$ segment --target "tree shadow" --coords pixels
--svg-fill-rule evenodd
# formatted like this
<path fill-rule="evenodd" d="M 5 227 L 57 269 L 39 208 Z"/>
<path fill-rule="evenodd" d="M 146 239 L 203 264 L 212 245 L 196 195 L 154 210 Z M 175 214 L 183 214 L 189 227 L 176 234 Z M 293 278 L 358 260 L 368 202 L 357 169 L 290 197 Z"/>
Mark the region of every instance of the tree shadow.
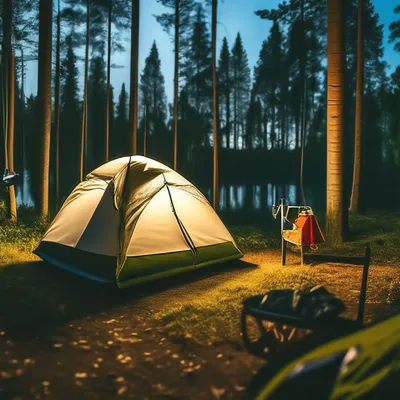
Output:
<path fill-rule="evenodd" d="M 6 332 L 8 337 L 31 337 L 47 330 L 54 330 L 57 326 L 116 307 L 133 303 L 143 298 L 171 289 L 218 275 L 221 281 L 227 281 L 232 278 L 232 273 L 245 273 L 245 269 L 258 267 L 257 265 L 238 260 L 208 267 L 147 283 L 121 290 L 112 285 L 95 282 L 78 276 L 48 264 L 42 261 L 21 263 L 5 266 L 0 269 L 0 329 Z"/>

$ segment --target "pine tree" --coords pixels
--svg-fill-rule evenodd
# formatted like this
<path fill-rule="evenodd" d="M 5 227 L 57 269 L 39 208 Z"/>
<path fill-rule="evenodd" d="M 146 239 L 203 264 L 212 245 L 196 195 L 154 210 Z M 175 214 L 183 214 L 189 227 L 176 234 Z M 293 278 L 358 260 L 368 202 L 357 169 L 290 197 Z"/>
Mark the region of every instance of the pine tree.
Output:
<path fill-rule="evenodd" d="M 231 94 L 230 53 L 227 39 L 228 38 L 224 37 L 220 54 L 218 70 L 219 92 L 219 101 L 220 105 L 224 104 L 224 107 L 221 106 L 221 111 L 223 107 L 223 112 L 220 113 L 220 122 L 223 122 L 225 126 L 221 131 L 225 135 L 226 147 L 229 148 L 230 146 L 230 119 L 231 111 L 230 100 Z"/>
<path fill-rule="evenodd" d="M 166 117 L 166 101 L 164 77 L 161 71 L 161 62 L 159 58 L 158 49 L 154 40 L 149 56 L 145 60 L 145 65 L 141 77 L 140 89 L 143 107 L 146 103 L 148 107 L 148 118 L 151 120 L 159 119 L 164 121 Z"/>
<path fill-rule="evenodd" d="M 143 111 L 142 126 L 142 132 L 146 127 L 147 143 L 147 154 L 163 157 L 163 154 L 157 149 L 161 143 L 165 140 L 165 135 L 166 127 L 165 123 L 166 117 L 166 106 L 165 81 L 161 69 L 161 62 L 159 58 L 158 49 L 154 41 L 149 55 L 146 59 L 144 68 L 141 77 L 140 90 L 141 94 L 142 110 L 147 110 L 145 119 Z"/>
<path fill-rule="evenodd" d="M 219 183 L 219 148 L 220 144 L 219 129 L 219 115 L 218 92 L 217 69 L 217 49 L 216 45 L 217 37 L 217 7 L 218 3 L 217 0 L 212 0 L 212 79 L 213 101 L 213 145 L 214 149 L 213 154 L 214 163 L 213 174 L 213 207 L 217 212 L 219 209 L 219 192 L 220 188 Z"/>
<path fill-rule="evenodd" d="M 344 137 L 344 121 L 343 114 L 345 57 L 344 50 L 345 45 L 344 30 L 344 21 L 343 6 L 344 0 L 328 0 L 328 93 L 327 102 L 328 106 L 327 135 L 328 146 L 327 151 L 327 205 L 326 238 L 329 244 L 333 245 L 341 243 L 343 240 L 344 229 L 343 218 L 344 207 L 343 194 L 343 159 Z"/>
<path fill-rule="evenodd" d="M 285 79 L 289 81 L 290 89 L 289 104 L 295 123 L 295 137 L 294 142 L 296 148 L 300 146 L 301 138 L 306 135 L 305 129 L 308 122 L 302 120 L 307 117 L 308 104 L 306 104 L 307 96 L 306 89 L 309 78 L 310 51 L 312 46 L 312 42 L 309 37 L 314 33 L 326 41 L 326 3 L 318 0 L 291 0 L 288 2 L 283 2 L 279 4 L 277 9 L 255 11 L 262 18 L 267 19 L 273 22 L 279 20 L 283 26 L 283 30 L 288 30 L 288 51 L 287 60 L 288 77 Z M 321 48 L 325 48 L 325 42 L 321 42 Z M 318 56 L 322 59 L 322 51 Z M 290 133 L 286 131 L 286 136 Z"/>
<path fill-rule="evenodd" d="M 105 126 L 106 120 L 105 116 L 106 102 L 106 78 L 104 57 L 96 56 L 92 61 L 90 67 L 90 72 L 88 86 L 88 117 L 87 152 L 87 170 L 89 171 L 103 164 L 105 160 Z"/>
<path fill-rule="evenodd" d="M 58 209 L 60 194 L 60 181 L 59 183 L 60 174 L 59 170 L 60 166 L 60 162 L 59 158 L 60 152 L 60 82 L 61 46 L 61 7 L 60 0 L 57 1 L 56 43 L 55 78 L 54 121 L 54 134 L 52 135 L 55 139 L 55 208 Z"/>
<path fill-rule="evenodd" d="M 247 110 L 249 101 L 250 83 L 250 70 L 248 64 L 247 54 L 244 48 L 240 34 L 238 33 L 233 47 L 231 52 L 232 68 L 232 79 L 233 109 L 234 118 L 233 122 L 234 140 L 234 149 L 239 148 L 239 138 L 243 138 L 245 134 L 244 124 L 245 126 L 245 110 Z"/>
<path fill-rule="evenodd" d="M 40 176 L 39 185 L 39 204 L 37 204 L 42 219 L 46 219 L 48 215 L 49 181 L 50 145 L 51 119 L 52 104 L 51 101 L 51 85 L 52 39 L 52 0 L 40 0 L 39 5 L 39 54 L 38 77 L 39 119 L 40 138 L 39 169 Z"/>
<path fill-rule="evenodd" d="M 65 198 L 79 181 L 80 128 L 81 124 L 80 115 L 80 108 L 78 96 L 78 70 L 76 64 L 77 58 L 74 52 L 73 37 L 70 33 L 62 44 L 64 57 L 60 67 L 61 73 L 61 78 L 60 82 L 61 88 L 60 111 L 60 149 L 63 149 L 60 153 L 60 198 Z"/>
<path fill-rule="evenodd" d="M 107 14 L 107 72 L 106 95 L 106 111 L 105 134 L 105 161 L 109 161 L 109 143 L 110 131 L 112 128 L 112 117 L 110 113 L 113 109 L 112 102 L 112 90 L 110 81 L 111 79 L 111 61 L 112 49 L 121 51 L 125 49 L 121 42 L 121 38 L 120 31 L 130 27 L 130 17 L 129 19 L 131 2 L 127 0 L 102 0 L 103 12 Z M 114 35 L 112 33 L 112 25 L 117 29 Z"/>
<path fill-rule="evenodd" d="M 207 27 L 207 23 L 204 9 L 201 4 L 197 4 L 196 10 L 193 21 L 190 27 L 190 36 L 187 48 L 185 52 L 185 62 L 182 68 L 182 75 L 186 80 L 187 89 L 191 105 L 195 107 L 199 113 L 203 114 L 211 110 L 211 55 L 210 34 Z"/>
<path fill-rule="evenodd" d="M 282 92 L 284 92 L 283 83 L 282 65 L 283 61 L 282 48 L 282 36 L 279 25 L 276 21 L 274 21 L 268 39 L 263 44 L 255 70 L 255 76 L 258 90 L 258 94 L 262 97 L 264 105 L 265 114 L 270 116 L 271 120 L 270 141 L 272 149 L 278 146 L 277 130 L 278 120 L 277 116 L 278 112 L 282 113 L 282 108 L 279 107 L 278 100 Z"/>
<path fill-rule="evenodd" d="M 124 156 L 130 155 L 129 125 L 128 114 L 128 95 L 126 91 L 125 85 L 123 82 L 119 96 L 118 103 L 116 109 L 116 114 L 114 128 L 114 133 L 111 141 L 113 158 L 116 158 Z"/>
<path fill-rule="evenodd" d="M 178 111 L 179 81 L 180 59 L 181 53 L 184 53 L 187 42 L 187 32 L 191 15 L 194 5 L 194 0 L 156 0 L 167 8 L 171 9 L 171 13 L 166 13 L 156 16 L 156 19 L 167 33 L 170 34 L 170 30 L 173 29 L 174 47 L 175 58 L 174 67 L 174 94 L 173 117 L 174 149 L 174 169 L 177 170 L 178 164 Z"/>
<path fill-rule="evenodd" d="M 130 109 L 129 118 L 129 122 L 131 142 L 131 154 L 137 154 L 137 140 L 138 118 L 138 96 L 139 54 L 139 16 L 140 0 L 132 0 L 131 30 L 131 54 L 130 77 L 130 100 L 129 105 Z"/>
<path fill-rule="evenodd" d="M 15 61 L 12 48 L 12 27 L 13 1 L 9 0 L 4 3 L 2 16 L 4 22 L 3 27 L 1 83 L 2 89 L 2 109 L 3 113 L 2 118 L 2 131 L 4 132 L 5 146 L 5 170 L 14 173 L 14 116 L 15 70 Z M 11 220 L 17 220 L 17 211 L 14 185 L 9 187 L 9 210 Z"/>
<path fill-rule="evenodd" d="M 87 153 L 88 119 L 88 84 L 89 62 L 89 52 L 91 33 L 92 16 L 91 13 L 91 0 L 65 0 L 66 6 L 63 10 L 63 16 L 71 25 L 71 34 L 74 36 L 72 42 L 78 46 L 84 46 L 85 50 L 84 67 L 83 98 L 83 103 L 81 115 L 80 163 L 80 180 L 84 180 L 85 162 L 85 153 Z M 85 24 L 85 38 L 79 35 L 77 27 L 84 22 Z"/>
<path fill-rule="evenodd" d="M 11 17 L 5 19 L 3 16 L 5 1 L 0 2 L 0 37 L 2 42 L 4 37 L 3 30 L 7 27 L 8 20 L 11 24 L 12 34 L 12 50 L 15 57 L 15 100 L 14 137 L 15 170 L 20 173 L 20 177 L 15 188 L 20 188 L 28 182 L 24 182 L 25 158 L 24 148 L 25 138 L 24 126 L 25 110 L 25 101 L 23 91 L 23 81 L 25 62 L 27 58 L 32 59 L 37 59 L 37 38 L 38 26 L 37 22 L 38 8 L 38 2 L 33 2 L 29 0 L 16 0 L 9 2 L 6 7 L 11 5 Z M 0 168 L 6 167 L 5 162 L 4 144 L 0 150 Z M 12 196 L 13 187 L 7 196 L 8 197 Z M 21 82 L 21 91 L 19 88 L 19 79 Z M 2 118 L 0 112 L 0 120 L 3 124 Z M 15 202 L 12 201 L 13 208 Z M 4 20 L 7 22 L 3 25 Z"/>

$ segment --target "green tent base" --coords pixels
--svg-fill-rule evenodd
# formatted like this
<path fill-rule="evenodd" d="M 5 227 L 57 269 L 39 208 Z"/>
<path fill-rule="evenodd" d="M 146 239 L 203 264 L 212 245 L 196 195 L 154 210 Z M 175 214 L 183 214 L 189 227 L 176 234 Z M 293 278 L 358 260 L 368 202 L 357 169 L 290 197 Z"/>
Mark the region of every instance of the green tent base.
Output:
<path fill-rule="evenodd" d="M 111 284 L 116 284 L 120 289 L 191 271 L 204 267 L 241 258 L 243 254 L 230 242 L 197 248 L 195 256 L 191 250 L 186 251 L 131 257 L 127 258 L 118 278 L 115 274 L 117 262 L 117 258 L 104 256 L 51 242 L 42 241 L 34 253 L 47 262 L 68 271 L 95 281 Z"/>

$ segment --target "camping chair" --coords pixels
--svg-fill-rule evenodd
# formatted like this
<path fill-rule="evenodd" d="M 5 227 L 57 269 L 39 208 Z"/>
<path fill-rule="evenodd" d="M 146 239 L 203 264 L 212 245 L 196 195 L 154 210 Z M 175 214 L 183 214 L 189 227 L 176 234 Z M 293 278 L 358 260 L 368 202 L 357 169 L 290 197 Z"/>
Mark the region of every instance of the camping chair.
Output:
<path fill-rule="evenodd" d="M 307 206 L 287 205 L 282 197 L 279 206 L 273 205 L 272 210 L 272 214 L 275 220 L 280 212 L 281 232 L 282 264 L 284 267 L 286 264 L 287 244 L 289 243 L 301 249 L 301 265 L 304 265 L 304 251 L 308 248 L 314 249 L 316 245 L 325 241 L 324 237 L 311 207 Z"/>
<path fill-rule="evenodd" d="M 295 316 L 282 314 L 262 309 L 260 305 L 263 295 L 252 296 L 244 300 L 241 316 L 241 328 L 242 338 L 245 348 L 252 354 L 278 364 L 283 364 L 326 342 L 353 332 L 363 327 L 364 310 L 367 286 L 368 271 L 371 257 L 371 250 L 368 244 L 366 248 L 365 255 L 361 257 L 339 256 L 316 254 L 308 254 L 304 255 L 304 261 L 308 263 L 324 262 L 357 265 L 363 265 L 357 320 L 353 320 L 338 316 L 332 316 L 328 318 L 312 319 L 307 319 Z M 249 324 L 250 319 L 256 320 L 252 330 Z M 257 333 L 256 338 L 252 338 L 253 332 Z"/>

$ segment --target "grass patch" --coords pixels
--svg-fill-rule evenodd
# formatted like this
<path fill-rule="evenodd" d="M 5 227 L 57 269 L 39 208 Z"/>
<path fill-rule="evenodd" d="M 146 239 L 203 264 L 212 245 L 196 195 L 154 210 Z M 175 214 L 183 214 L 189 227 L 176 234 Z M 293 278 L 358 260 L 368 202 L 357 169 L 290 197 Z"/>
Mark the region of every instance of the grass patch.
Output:
<path fill-rule="evenodd" d="M 45 231 L 47 224 L 42 222 L 36 217 L 32 208 L 26 207 L 25 206 L 18 209 L 19 218 L 17 222 L 14 222 L 4 218 L 0 223 L 0 245 L 1 249 L 0 258 L 0 267 L 9 264 L 31 261 L 35 258 L 31 253 L 37 245 Z M 0 209 L 2 208 L 2 204 L 0 204 Z"/>
<path fill-rule="evenodd" d="M 316 283 L 311 270 L 285 269 L 277 266 L 276 256 L 274 256 L 275 262 L 268 269 L 260 267 L 238 274 L 233 274 L 232 278 L 217 284 L 218 278 L 214 278 L 216 285 L 204 291 L 188 292 L 183 299 L 176 301 L 171 299 L 164 307 L 165 311 L 156 313 L 154 318 L 164 326 L 170 335 L 178 337 L 187 336 L 199 342 L 210 342 L 226 341 L 233 342 L 238 340 L 238 323 L 243 300 L 252 295 L 261 294 L 273 289 L 288 287 L 312 287 Z"/>
<path fill-rule="evenodd" d="M 240 342 L 239 329 L 239 319 L 243 300 L 250 296 L 264 293 L 272 289 L 304 287 L 322 284 L 347 303 L 349 315 L 355 317 L 361 277 L 361 267 L 327 266 L 299 267 L 299 256 L 290 252 L 288 256 L 288 268 L 282 268 L 280 264 L 280 246 L 279 221 L 273 221 L 277 224 L 268 228 L 256 227 L 249 225 L 232 227 L 231 231 L 240 247 L 245 253 L 245 261 L 254 264 L 253 268 L 234 268 L 219 275 L 213 273 L 212 267 L 205 275 L 206 279 L 192 282 L 189 274 L 177 289 L 166 289 L 161 301 L 156 295 L 148 295 L 146 300 L 156 312 L 148 316 L 156 324 L 163 327 L 171 336 L 182 337 L 188 336 L 201 343 L 229 341 Z M 55 325 L 95 313 L 113 305 L 120 305 L 119 294 L 105 287 L 47 266 L 31 253 L 39 241 L 46 227 L 39 223 L 28 211 L 22 221 L 14 223 L 3 220 L 0 226 L 0 325 L 14 331 L 20 331 L 28 326 Z M 365 216 L 351 216 L 350 223 L 352 235 L 349 241 L 339 248 L 331 249 L 320 245 L 320 251 L 341 254 L 362 254 L 365 243 L 370 243 L 372 248 L 372 263 L 382 267 L 372 267 L 370 273 L 366 311 L 369 319 L 400 304 L 400 274 L 398 268 L 391 265 L 400 265 L 399 245 L 400 229 L 400 213 L 381 213 L 375 212 Z"/>
<path fill-rule="evenodd" d="M 343 255 L 363 254 L 366 245 L 370 244 L 372 251 L 372 262 L 377 264 L 392 265 L 400 265 L 400 212 L 385 212 L 372 210 L 366 215 L 349 214 L 349 228 L 350 232 L 348 240 L 340 246 L 336 247 L 330 247 L 325 244 L 319 245 L 318 253 L 331 253 Z M 266 223 L 266 227 L 247 225 L 230 227 L 231 232 L 240 247 L 244 252 L 265 250 L 266 249 L 279 249 L 281 244 L 280 239 L 280 221 L 273 221 L 273 223 Z M 319 222 L 324 232 L 324 220 L 320 218 Z"/>
<path fill-rule="evenodd" d="M 361 281 L 362 267 L 324 265 L 300 267 L 297 259 L 291 254 L 288 260 L 288 267 L 282 268 L 280 264 L 280 254 L 276 252 L 268 252 L 259 252 L 246 255 L 245 260 L 256 264 L 260 267 L 233 276 L 227 281 L 220 283 L 215 279 L 216 285 L 204 291 L 189 292 L 177 300 L 172 297 L 164 304 L 163 311 L 155 314 L 153 318 L 160 324 L 164 326 L 169 335 L 179 338 L 188 337 L 196 342 L 203 343 L 240 342 L 239 329 L 239 319 L 243 300 L 249 296 L 266 293 L 271 289 L 309 287 L 320 284 L 325 286 L 333 293 L 344 301 L 347 307 L 346 316 L 355 319 L 357 313 L 359 290 Z M 367 321 L 400 305 L 400 279 L 398 267 L 371 267 L 367 296 L 366 315 Z"/>
<path fill-rule="evenodd" d="M 362 254 L 366 245 L 370 244 L 372 252 L 372 263 L 376 264 L 393 265 L 400 265 L 400 212 L 382 212 L 373 210 L 366 215 L 349 215 L 349 223 L 350 235 L 347 241 L 342 245 L 336 248 L 327 247 L 325 244 L 320 246 L 320 251 L 328 253 L 339 253 L 345 255 Z"/>

